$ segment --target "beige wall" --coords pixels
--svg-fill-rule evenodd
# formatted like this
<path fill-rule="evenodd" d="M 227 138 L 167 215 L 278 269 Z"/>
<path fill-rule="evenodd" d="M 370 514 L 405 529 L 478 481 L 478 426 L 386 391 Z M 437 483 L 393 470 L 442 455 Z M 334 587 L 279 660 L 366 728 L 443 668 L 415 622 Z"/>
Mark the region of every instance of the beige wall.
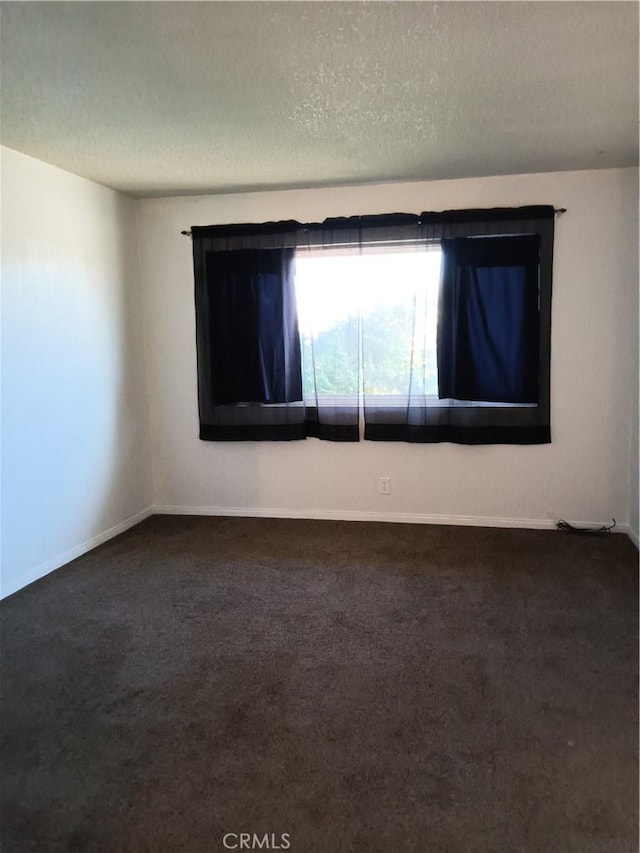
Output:
<path fill-rule="evenodd" d="M 637 277 L 637 170 L 626 169 L 230 195 L 226 196 L 142 200 L 138 204 L 152 424 L 155 505 L 180 511 L 309 516 L 545 526 L 551 517 L 580 522 L 606 522 L 614 515 L 621 525 L 628 525 L 630 501 L 629 451 L 635 408 L 632 398 L 638 372 L 633 360 L 638 338 L 634 302 Z M 334 444 L 313 439 L 291 443 L 210 443 L 198 441 L 192 260 L 190 241 L 179 233 L 192 225 L 289 219 L 316 221 L 328 216 L 552 203 L 569 211 L 557 220 L 552 340 L 552 445 L 527 447 L 501 446 L 412 445 L 397 443 Z M 391 495 L 378 495 L 377 478 L 391 476 Z"/>
<path fill-rule="evenodd" d="M 2 160 L 2 592 L 6 595 L 47 573 L 138 518 L 152 503 L 147 399 L 138 272 L 135 203 L 124 196 L 3 147 Z"/>
<path fill-rule="evenodd" d="M 640 327 L 638 273 L 636 266 L 636 283 L 633 293 L 633 298 L 630 316 L 632 327 L 632 375 L 634 379 L 631 390 L 632 412 L 630 443 L 630 482 L 629 523 L 631 536 L 636 545 L 640 545 L 639 499 L 640 493 L 639 449 L 639 387 L 638 382 L 639 360 L 639 331 Z M 629 226 L 635 235 L 636 243 L 636 260 L 638 256 L 638 197 L 636 184 L 636 202 L 634 214 L 630 219 Z"/>
<path fill-rule="evenodd" d="M 2 164 L 2 592 L 6 595 L 62 564 L 157 508 L 178 511 L 546 526 L 551 516 L 598 524 L 614 517 L 638 536 L 638 303 L 637 170 L 612 170 L 173 199 L 135 201 L 3 147 Z M 506 446 L 471 447 L 363 442 L 357 445 L 316 441 L 277 443 L 210 443 L 198 441 L 191 244 L 179 231 L 195 224 L 283 219 L 316 220 L 335 215 L 541 203 L 567 207 L 569 212 L 557 220 L 552 343 L 552 445 L 528 447 Z M 391 477 L 391 495 L 378 495 L 378 477 Z"/>

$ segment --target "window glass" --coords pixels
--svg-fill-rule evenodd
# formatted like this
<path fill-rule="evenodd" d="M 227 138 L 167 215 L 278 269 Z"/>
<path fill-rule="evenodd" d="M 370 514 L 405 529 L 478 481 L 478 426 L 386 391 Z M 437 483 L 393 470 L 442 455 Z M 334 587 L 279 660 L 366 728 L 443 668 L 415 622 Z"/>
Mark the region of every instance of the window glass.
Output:
<path fill-rule="evenodd" d="M 334 249 L 321 252 L 298 252 L 296 256 L 295 286 L 303 362 L 303 383 L 306 400 L 321 395 L 352 397 L 362 390 L 366 396 L 406 398 L 412 394 L 437 395 L 436 335 L 441 254 L 438 247 L 415 246 L 371 248 L 357 254 Z"/>

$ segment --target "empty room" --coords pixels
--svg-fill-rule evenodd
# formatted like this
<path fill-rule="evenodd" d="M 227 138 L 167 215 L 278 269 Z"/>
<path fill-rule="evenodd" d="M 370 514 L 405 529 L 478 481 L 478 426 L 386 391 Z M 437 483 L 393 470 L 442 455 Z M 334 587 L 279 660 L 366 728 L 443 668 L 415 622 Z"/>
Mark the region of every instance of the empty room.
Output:
<path fill-rule="evenodd" d="M 0 839 L 4 853 L 219 853 L 252 849 L 321 853 L 632 853 L 638 849 L 638 10 L 636 2 L 296 2 L 1 2 L 2 501 Z"/>

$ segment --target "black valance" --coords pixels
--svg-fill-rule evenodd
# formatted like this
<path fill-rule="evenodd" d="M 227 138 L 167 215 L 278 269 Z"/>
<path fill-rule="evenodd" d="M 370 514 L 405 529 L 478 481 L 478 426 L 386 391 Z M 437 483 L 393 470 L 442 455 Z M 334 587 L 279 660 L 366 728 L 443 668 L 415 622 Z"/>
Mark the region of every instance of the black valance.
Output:
<path fill-rule="evenodd" d="M 456 210 L 449 210 L 438 212 L 422 212 L 419 217 L 420 221 L 424 224 L 450 223 L 452 224 L 482 222 L 492 221 L 497 222 L 506 222 L 537 219 L 553 219 L 555 215 L 555 208 L 550 205 L 538 205 L 534 206 L 526 206 L 515 208 L 499 208 Z"/>
<path fill-rule="evenodd" d="M 385 242 L 391 240 L 427 240 L 482 235 L 512 234 L 523 228 L 525 234 L 529 230 L 525 224 L 534 221 L 553 221 L 555 211 L 553 206 L 536 205 L 516 208 L 501 208 L 453 210 L 434 212 L 425 211 L 419 214 L 403 213 L 390 213 L 327 218 L 321 222 L 302 223 L 295 220 L 288 220 L 260 223 L 248 223 L 196 226 L 191 227 L 192 237 L 206 245 L 207 250 L 226 251 L 237 249 L 274 249 L 330 245 L 348 242 Z"/>

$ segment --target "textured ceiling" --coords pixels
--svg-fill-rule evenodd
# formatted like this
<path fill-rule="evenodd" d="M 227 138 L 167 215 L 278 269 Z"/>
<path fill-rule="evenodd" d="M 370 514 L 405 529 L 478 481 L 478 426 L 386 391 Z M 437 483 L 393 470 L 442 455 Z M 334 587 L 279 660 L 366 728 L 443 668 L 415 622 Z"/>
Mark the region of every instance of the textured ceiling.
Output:
<path fill-rule="evenodd" d="M 401 180 L 429 179 L 633 165 L 638 158 L 638 4 L 631 2 L 7 2 L 2 4 L 2 141 L 4 145 L 135 196 L 188 194 Z"/>

